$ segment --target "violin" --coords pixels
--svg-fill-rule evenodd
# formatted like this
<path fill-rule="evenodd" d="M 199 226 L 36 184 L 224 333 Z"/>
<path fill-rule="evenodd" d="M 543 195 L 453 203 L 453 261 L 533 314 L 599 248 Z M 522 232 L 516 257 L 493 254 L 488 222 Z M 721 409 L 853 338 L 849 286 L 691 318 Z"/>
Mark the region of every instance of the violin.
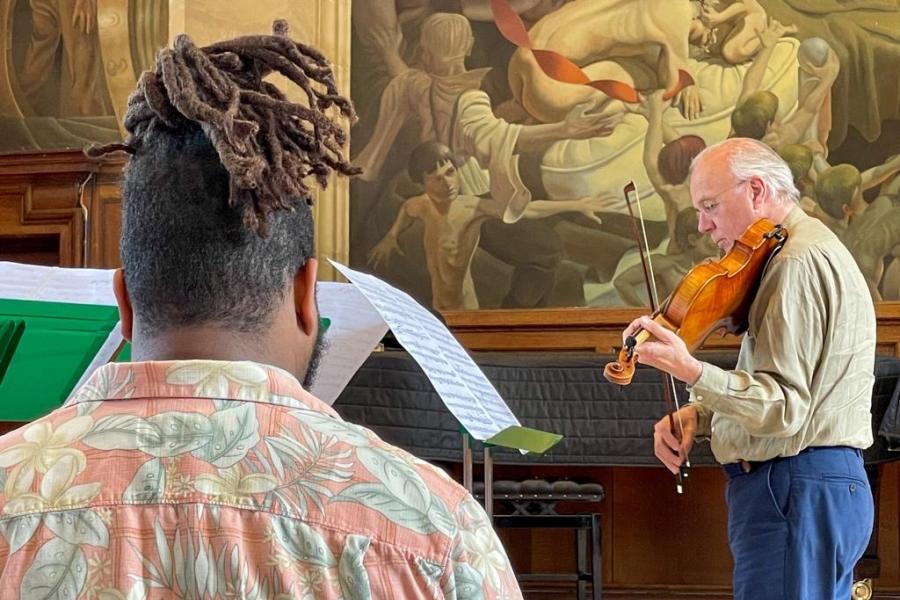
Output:
<path fill-rule="evenodd" d="M 720 260 L 708 260 L 693 267 L 659 308 L 651 314 L 651 318 L 680 337 L 692 354 L 715 331 L 723 330 L 728 333 L 743 334 L 749 326 L 749 312 L 762 276 L 769 262 L 785 243 L 788 233 L 782 226 L 763 218 L 751 225 Z M 641 328 L 628 337 L 616 360 L 607 364 L 604 369 L 604 375 L 608 381 L 624 386 L 632 382 L 637 356 L 636 345 L 653 338 L 647 331 Z"/>

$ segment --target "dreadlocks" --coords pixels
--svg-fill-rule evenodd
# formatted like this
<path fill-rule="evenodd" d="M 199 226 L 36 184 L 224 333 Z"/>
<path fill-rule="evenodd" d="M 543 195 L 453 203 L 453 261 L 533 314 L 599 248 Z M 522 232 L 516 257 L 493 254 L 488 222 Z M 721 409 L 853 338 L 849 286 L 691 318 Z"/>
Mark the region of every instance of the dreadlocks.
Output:
<path fill-rule="evenodd" d="M 176 130 L 184 127 L 186 120 L 197 123 L 210 140 L 230 178 L 229 205 L 240 208 L 245 225 L 263 235 L 266 231 L 267 216 L 275 210 L 291 210 L 299 199 L 311 203 L 311 194 L 303 179 L 312 174 L 323 188 L 332 170 L 351 176 L 361 172 L 343 159 L 341 148 L 347 141 L 346 131 L 323 112 L 334 105 L 353 122 L 356 118 L 352 103 L 338 93 L 329 61 L 314 48 L 287 38 L 288 23 L 278 20 L 273 25 L 274 35 L 243 37 L 198 49 L 187 35 L 178 35 L 173 48 L 160 51 L 154 71 L 144 72 L 128 102 L 124 123 L 129 136 L 126 142 L 88 149 L 89 156 L 99 156 L 113 151 L 138 152 L 149 130 L 160 127 Z M 279 72 L 304 90 L 309 107 L 289 102 L 281 91 L 263 78 L 273 72 Z"/>
<path fill-rule="evenodd" d="M 359 172 L 341 156 L 348 134 L 326 111 L 334 107 L 351 120 L 356 119 L 352 104 L 338 93 L 329 63 L 317 50 L 289 39 L 285 22 L 274 24 L 274 35 L 243 37 L 198 48 L 184 35 L 177 37 L 173 48 L 160 51 L 154 70 L 144 73 L 129 101 L 124 123 L 128 134 L 125 142 L 87 150 L 92 157 L 123 150 L 131 155 L 123 176 L 123 214 L 120 252 L 129 294 L 143 334 L 152 335 L 180 326 L 207 324 L 253 333 L 270 322 L 293 277 L 314 253 L 311 195 L 304 179 L 311 175 L 324 187 L 332 170 L 348 176 Z M 274 72 L 281 73 L 305 91 L 308 107 L 293 103 L 263 77 Z"/>

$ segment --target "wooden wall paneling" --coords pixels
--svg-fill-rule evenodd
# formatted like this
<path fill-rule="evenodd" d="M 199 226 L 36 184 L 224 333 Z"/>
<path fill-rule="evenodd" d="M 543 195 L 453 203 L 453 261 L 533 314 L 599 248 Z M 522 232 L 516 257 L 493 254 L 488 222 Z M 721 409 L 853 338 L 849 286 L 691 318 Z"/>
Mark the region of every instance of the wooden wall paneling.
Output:
<path fill-rule="evenodd" d="M 685 483 L 685 493 L 679 496 L 675 491 L 674 477 L 664 468 L 614 468 L 613 540 L 612 545 L 613 575 L 610 581 L 624 586 L 645 585 L 664 585 L 687 586 L 700 584 L 724 587 L 730 585 L 732 565 L 727 546 L 726 524 L 727 520 L 723 495 L 725 476 L 719 468 L 694 468 Z"/>
<path fill-rule="evenodd" d="M 126 162 L 125 157 L 117 156 L 104 159 L 91 181 L 89 200 L 85 201 L 89 208 L 90 221 L 88 228 L 90 240 L 87 266 L 95 268 L 118 268 L 121 264 L 119 253 L 119 238 L 121 229 L 122 199 L 120 184 L 121 174 Z"/>
<path fill-rule="evenodd" d="M 89 226 L 90 240 L 89 266 L 95 268 L 118 268 L 121 263 L 119 255 L 119 237 L 121 229 L 122 201 L 118 184 L 97 184 L 92 195 L 90 214 L 91 222 Z"/>
<path fill-rule="evenodd" d="M 724 497 L 726 478 L 720 468 L 699 467 L 692 470 L 684 496 L 675 494 L 673 476 L 660 467 L 570 467 L 546 465 L 530 467 L 497 465 L 497 478 L 514 479 L 567 477 L 576 480 L 590 479 L 604 485 L 607 498 L 599 505 L 560 503 L 559 513 L 596 512 L 601 513 L 603 525 L 603 577 L 605 598 L 652 598 L 656 600 L 686 597 L 729 598 L 732 563 L 727 543 L 727 515 Z M 500 536 L 517 572 L 572 573 L 575 559 L 573 533 L 563 530 L 500 530 Z M 898 531 L 900 484 L 900 463 L 890 463 L 883 466 L 878 552 L 882 573 L 875 583 L 876 597 L 896 597 L 900 592 L 900 537 Z M 525 589 L 535 591 L 559 590 L 561 598 L 572 591 L 572 584 L 529 583 Z"/>
<path fill-rule="evenodd" d="M 876 582 L 876 589 L 889 589 L 900 592 L 900 463 L 894 462 L 880 466 L 881 472 L 880 477 L 879 522 L 874 526 L 878 527 L 878 555 L 880 567 L 880 574 Z"/>
<path fill-rule="evenodd" d="M 71 182 L 53 181 L 39 184 L 30 182 L 15 184 L 0 184 L 0 255 L 13 260 L 36 260 L 44 262 L 54 256 L 60 266 L 75 267 L 83 265 L 83 216 L 78 204 L 78 187 Z M 34 244 L 39 239 L 42 243 Z"/>
<path fill-rule="evenodd" d="M 28 153 L 0 156 L 0 256 L 4 259 L 50 264 L 68 267 L 113 267 L 118 265 L 118 237 L 121 199 L 117 184 L 125 160 L 120 158 L 98 161 L 88 159 L 79 150 L 62 152 Z"/>

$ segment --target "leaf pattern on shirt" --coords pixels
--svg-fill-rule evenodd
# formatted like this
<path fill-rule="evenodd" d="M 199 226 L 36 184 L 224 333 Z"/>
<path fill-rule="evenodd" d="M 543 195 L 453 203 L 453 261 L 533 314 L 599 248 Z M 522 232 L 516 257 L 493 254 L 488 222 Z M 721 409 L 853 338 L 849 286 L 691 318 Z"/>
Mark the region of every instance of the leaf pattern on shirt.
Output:
<path fill-rule="evenodd" d="M 122 497 L 125 502 L 141 502 L 148 503 L 161 500 L 166 490 L 166 475 L 161 458 L 152 458 L 144 463 L 134 475 L 124 492 Z"/>
<path fill-rule="evenodd" d="M 346 539 L 339 563 L 339 580 L 344 600 L 371 600 L 372 596 L 368 574 L 363 563 L 364 556 L 369 547 L 371 541 L 368 537 L 357 535 L 349 535 Z"/>
<path fill-rule="evenodd" d="M 55 537 L 43 545 L 37 553 L 34 561 L 22 579 L 20 590 L 21 597 L 33 600 L 65 600 L 76 598 L 80 595 L 86 581 L 87 565 L 84 552 L 78 545 L 70 543 Z"/>
<path fill-rule="evenodd" d="M 462 599 L 520 597 L 512 572 L 483 512 L 443 472 L 382 441 L 369 430 L 343 421 L 328 407 L 313 398 L 284 372 L 260 365 L 189 361 L 181 363 L 140 363 L 102 366 L 68 405 L 0 440 L 0 585 L 4 585 L 3 597 L 96 600 L 145 600 L 161 597 L 185 600 L 247 599 L 364 600 L 389 596 L 420 599 L 446 596 Z"/>
<path fill-rule="evenodd" d="M 275 471 L 283 482 L 273 494 L 277 499 L 284 510 L 301 515 L 309 514 L 311 501 L 320 513 L 325 511 L 325 504 L 334 494 L 329 484 L 343 484 L 351 480 L 353 473 L 352 453 L 343 447 L 335 436 L 324 436 L 313 430 L 301 427 L 298 438 L 284 433 L 266 438 L 265 442 L 271 462 L 271 469 Z"/>
<path fill-rule="evenodd" d="M 202 600 L 208 598 L 270 598 L 282 593 L 283 589 L 279 578 L 268 574 L 253 573 L 245 558 L 241 556 L 239 544 L 219 544 L 178 527 L 170 540 L 158 519 L 153 526 L 155 555 L 145 555 L 135 544 L 131 544 L 132 550 L 143 566 L 142 573 L 132 573 L 131 577 L 138 580 L 151 589 L 163 589 L 168 591 L 172 597 L 188 600 Z"/>
<path fill-rule="evenodd" d="M 215 412 L 208 418 L 212 428 L 212 439 L 206 444 L 193 451 L 194 456 L 221 468 L 230 467 L 244 458 L 249 450 L 259 442 L 258 425 L 254 408 L 251 404 L 238 404 Z"/>
<path fill-rule="evenodd" d="M 455 525 L 446 508 L 439 498 L 433 496 L 419 474 L 407 463 L 394 454 L 377 448 L 361 447 L 356 450 L 357 457 L 377 482 L 355 484 L 345 488 L 341 494 L 333 498 L 332 502 L 353 502 L 371 510 L 375 510 L 398 525 L 411 529 L 419 534 L 428 534 L 438 531 L 452 537 L 455 532 Z"/>

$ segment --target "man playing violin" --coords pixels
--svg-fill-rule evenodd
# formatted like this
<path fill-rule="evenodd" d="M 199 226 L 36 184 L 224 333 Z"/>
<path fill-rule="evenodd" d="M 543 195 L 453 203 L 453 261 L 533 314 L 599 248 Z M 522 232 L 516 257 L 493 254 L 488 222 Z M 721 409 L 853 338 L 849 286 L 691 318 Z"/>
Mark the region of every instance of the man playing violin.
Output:
<path fill-rule="evenodd" d="M 673 419 L 674 431 L 667 416 L 654 429 L 655 454 L 668 469 L 677 473 L 697 439 L 709 439 L 714 454 L 727 473 L 728 536 L 734 560 L 733 587 L 736 600 L 849 599 L 854 566 L 863 553 L 872 531 L 874 507 L 860 452 L 872 443 L 870 410 L 876 336 L 874 308 L 863 277 L 848 250 L 824 224 L 802 212 L 789 168 L 769 147 L 754 139 L 734 138 L 708 148 L 696 157 L 691 168 L 690 190 L 701 233 L 708 234 L 724 253 L 729 251 L 743 232 L 761 217 L 783 225 L 789 236 L 763 275 L 749 314 L 749 328 L 742 340 L 736 368 L 730 372 L 692 357 L 681 337 L 646 316 L 629 324 L 624 337 L 643 327 L 654 337 L 636 346 L 637 361 L 659 369 L 689 384 L 690 400 Z"/>

